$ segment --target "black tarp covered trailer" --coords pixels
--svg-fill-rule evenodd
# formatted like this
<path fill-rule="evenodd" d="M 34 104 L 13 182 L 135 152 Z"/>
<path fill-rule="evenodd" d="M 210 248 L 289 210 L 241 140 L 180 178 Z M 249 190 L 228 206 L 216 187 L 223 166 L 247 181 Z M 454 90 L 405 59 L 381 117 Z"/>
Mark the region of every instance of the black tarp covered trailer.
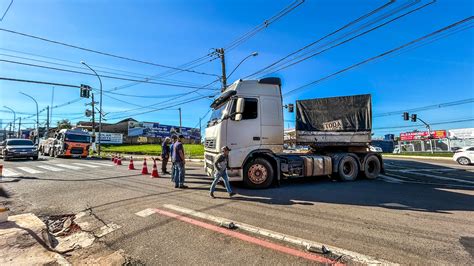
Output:
<path fill-rule="evenodd" d="M 303 100 L 296 101 L 296 142 L 300 144 L 319 146 L 368 146 L 371 139 L 372 119 L 371 96 L 370 94 Z"/>

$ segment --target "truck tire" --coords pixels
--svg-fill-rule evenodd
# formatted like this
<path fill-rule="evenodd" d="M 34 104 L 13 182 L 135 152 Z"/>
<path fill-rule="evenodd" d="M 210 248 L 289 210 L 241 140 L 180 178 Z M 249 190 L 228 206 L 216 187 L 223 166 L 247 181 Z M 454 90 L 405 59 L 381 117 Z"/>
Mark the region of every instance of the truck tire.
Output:
<path fill-rule="evenodd" d="M 244 168 L 244 183 L 249 187 L 258 189 L 265 188 L 269 187 L 272 183 L 274 176 L 274 171 L 271 164 L 265 159 L 261 158 L 256 158 L 249 163 L 248 162 Z"/>
<path fill-rule="evenodd" d="M 359 173 L 359 165 L 357 161 L 354 157 L 347 155 L 345 155 L 339 162 L 338 169 L 338 173 L 340 180 L 345 181 L 354 181 L 357 177 Z"/>
<path fill-rule="evenodd" d="M 381 171 L 381 163 L 378 157 L 374 155 L 369 155 L 366 159 L 364 163 L 364 176 L 368 179 L 376 179 L 380 173 Z"/>

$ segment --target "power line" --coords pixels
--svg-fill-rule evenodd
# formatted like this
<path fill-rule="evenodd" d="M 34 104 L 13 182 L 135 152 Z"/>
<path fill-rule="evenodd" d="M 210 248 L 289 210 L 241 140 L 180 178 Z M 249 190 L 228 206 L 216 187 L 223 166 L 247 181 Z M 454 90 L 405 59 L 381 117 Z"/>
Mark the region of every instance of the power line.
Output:
<path fill-rule="evenodd" d="M 414 125 L 407 125 L 393 126 L 387 127 L 373 128 L 373 130 L 391 129 L 410 128 L 414 128 L 425 127 L 425 125 L 423 124 L 418 124 Z M 466 119 L 464 119 L 451 121 L 435 122 L 429 124 L 431 125 L 438 125 L 449 124 L 467 122 L 474 121 L 474 118 L 468 118 Z"/>
<path fill-rule="evenodd" d="M 461 105 L 465 104 L 472 103 L 474 102 L 474 98 L 469 98 L 467 99 L 466 99 L 455 101 L 437 104 L 431 105 L 415 108 L 396 111 L 387 112 L 374 115 L 373 117 L 382 117 L 386 116 L 399 115 L 403 113 L 404 112 L 416 112 L 429 110 L 447 107 Z"/>
<path fill-rule="evenodd" d="M 189 70 L 160 64 L 132 58 L 113 54 L 101 51 L 94 50 L 89 48 L 80 47 L 76 45 L 70 44 L 41 37 L 15 31 L 3 28 L 0 28 L 0 31 L 2 31 L 18 35 L 43 41 L 59 45 L 84 51 L 102 55 L 120 59 L 149 65 L 176 70 L 197 74 L 211 76 L 216 76 L 218 75 L 202 72 L 198 72 L 193 70 Z"/>
<path fill-rule="evenodd" d="M 2 16 L 2 19 L 1 17 L 0 21 L 4 21 L 3 20 L 10 8 L 14 1 L 15 0 L 11 0 L 11 1 L 7 8 Z"/>
<path fill-rule="evenodd" d="M 65 60 L 54 58 L 42 56 L 29 53 L 25 53 L 13 50 L 0 48 L 0 50 L 4 50 L 11 51 L 16 53 L 32 55 L 38 57 L 42 57 L 54 60 L 72 63 L 78 65 L 63 64 L 44 60 L 40 60 L 32 58 L 24 57 L 1 53 L 0 54 L 2 56 L 37 62 L 66 67 L 71 68 L 79 69 L 83 70 L 84 69 L 82 64 L 68 60 Z M 102 70 L 97 70 L 98 73 L 104 73 L 116 75 L 120 76 L 124 76 L 136 78 L 151 79 L 161 81 L 165 81 L 178 83 L 190 85 L 199 85 L 197 84 L 193 84 L 189 82 L 177 80 L 165 79 L 161 79 L 150 78 L 148 74 L 143 74 L 127 71 L 116 69 L 106 67 L 91 65 L 99 69 L 105 69 L 117 71 L 117 72 L 106 71 Z M 124 72 L 122 73 L 116 73 L 118 72 Z M 122 74 L 127 73 L 129 74 Z"/>
<path fill-rule="evenodd" d="M 422 41 L 440 33 L 453 28 L 460 25 L 471 21 L 474 17 L 472 16 L 462 20 L 428 34 L 416 39 L 402 45 L 396 48 L 387 51 L 378 55 L 365 60 L 333 73 L 320 79 L 314 81 L 301 86 L 287 92 L 282 95 L 288 95 L 307 87 L 321 82 L 337 75 L 345 72 L 370 62 L 388 55 L 401 50 L 414 44 Z"/>
<path fill-rule="evenodd" d="M 0 80 L 13 81 L 18 82 L 33 83 L 45 85 L 51 85 L 65 87 L 80 88 L 80 86 L 67 84 L 59 83 L 48 82 L 42 81 L 29 80 L 12 78 L 2 77 L 0 77 Z"/>
<path fill-rule="evenodd" d="M 187 88 L 191 88 L 195 89 L 201 87 L 195 86 L 191 86 L 174 84 L 170 83 L 159 82 L 149 81 L 147 79 L 143 80 L 141 80 L 119 77 L 115 76 L 103 75 L 99 75 L 100 77 L 105 78 L 120 80 L 137 82 L 142 83 L 153 84 L 167 86 L 176 87 Z M 86 75 L 91 76 L 95 76 L 95 74 L 91 73 L 78 71 L 59 68 L 27 63 L 15 61 L 0 59 L 0 62 L 23 65 L 33 67 L 59 71 L 72 73 Z M 209 88 L 208 90 L 219 90 L 217 89 L 213 89 Z"/>
<path fill-rule="evenodd" d="M 285 69 L 300 63 L 320 54 L 356 39 L 380 28 L 385 26 L 410 14 L 420 10 L 434 3 L 435 0 L 432 1 L 398 16 L 365 31 L 342 41 L 305 57 L 302 57 L 316 50 L 316 48 L 306 53 L 293 58 L 287 62 L 282 63 L 280 66 L 276 66 L 272 69 L 268 70 L 268 74 L 274 73 Z M 367 23 L 358 29 L 354 30 L 345 35 L 322 46 L 321 48 L 337 41 L 364 28 L 368 25 L 374 24 L 404 9 L 409 7 L 415 3 L 413 3 L 405 7 L 400 7 L 399 10 L 383 15 L 379 18 L 375 19 L 375 21 Z"/>

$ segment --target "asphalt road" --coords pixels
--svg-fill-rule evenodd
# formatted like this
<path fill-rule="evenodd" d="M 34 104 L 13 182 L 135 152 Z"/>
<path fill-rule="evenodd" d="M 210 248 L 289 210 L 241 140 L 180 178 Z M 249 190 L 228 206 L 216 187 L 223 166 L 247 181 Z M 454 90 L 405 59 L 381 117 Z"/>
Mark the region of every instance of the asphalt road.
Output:
<path fill-rule="evenodd" d="M 237 195 L 230 200 L 222 188 L 216 193 L 217 199 L 211 199 L 207 193 L 211 180 L 205 176 L 200 163 L 187 163 L 187 184 L 190 188 L 185 190 L 175 189 L 168 176 L 156 179 L 140 175 L 140 171 L 129 171 L 126 166 L 117 167 L 108 161 L 45 158 L 39 161 L 5 161 L 4 177 L 0 183 L 9 195 L 0 196 L 0 201 L 8 204 L 14 213 L 32 212 L 40 216 L 74 213 L 89 209 L 104 222 L 119 224 L 121 228 L 105 236 L 103 240 L 108 247 L 119 249 L 147 264 L 285 264 L 313 264 L 308 260 L 253 244 L 156 213 L 145 217 L 139 217 L 135 213 L 151 207 L 169 211 L 164 205 L 171 204 L 208 214 L 345 249 L 392 262 L 406 264 L 474 264 L 474 166 L 460 166 L 449 161 L 407 160 L 385 160 L 386 174 L 377 180 L 359 180 L 355 182 L 338 182 L 323 178 L 311 178 L 285 181 L 281 186 L 263 190 L 250 190 L 233 183 Z M 278 243 L 295 249 L 299 247 Z M 135 162 L 138 167 L 142 162 Z"/>

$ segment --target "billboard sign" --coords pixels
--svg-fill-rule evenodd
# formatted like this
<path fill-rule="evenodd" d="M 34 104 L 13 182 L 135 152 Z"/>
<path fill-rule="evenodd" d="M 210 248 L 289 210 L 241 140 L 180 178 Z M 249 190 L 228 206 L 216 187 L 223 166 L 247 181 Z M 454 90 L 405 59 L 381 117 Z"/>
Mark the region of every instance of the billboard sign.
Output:
<path fill-rule="evenodd" d="M 164 125 L 157 123 L 139 122 L 129 121 L 128 128 L 128 137 L 150 137 L 161 138 L 170 137 L 174 134 L 182 134 L 186 139 L 201 140 L 200 130 L 196 128 L 182 127 L 179 133 L 179 126 Z"/>
<path fill-rule="evenodd" d="M 448 130 L 449 136 L 449 138 L 454 139 L 474 139 L 474 128 L 466 128 L 462 129 L 454 129 Z"/>
<path fill-rule="evenodd" d="M 412 132 L 400 133 L 400 140 L 403 141 L 419 140 L 423 140 L 428 139 L 429 134 L 428 131 L 422 131 L 418 132 Z M 447 137 L 447 135 L 446 130 L 436 130 L 431 132 L 431 138 L 434 139 L 442 139 Z"/>
<path fill-rule="evenodd" d="M 115 133 L 101 132 L 100 137 L 101 144 L 122 144 L 123 142 L 123 134 L 119 133 Z M 96 131 L 96 135 L 97 139 L 99 137 L 99 133 L 97 132 Z"/>

